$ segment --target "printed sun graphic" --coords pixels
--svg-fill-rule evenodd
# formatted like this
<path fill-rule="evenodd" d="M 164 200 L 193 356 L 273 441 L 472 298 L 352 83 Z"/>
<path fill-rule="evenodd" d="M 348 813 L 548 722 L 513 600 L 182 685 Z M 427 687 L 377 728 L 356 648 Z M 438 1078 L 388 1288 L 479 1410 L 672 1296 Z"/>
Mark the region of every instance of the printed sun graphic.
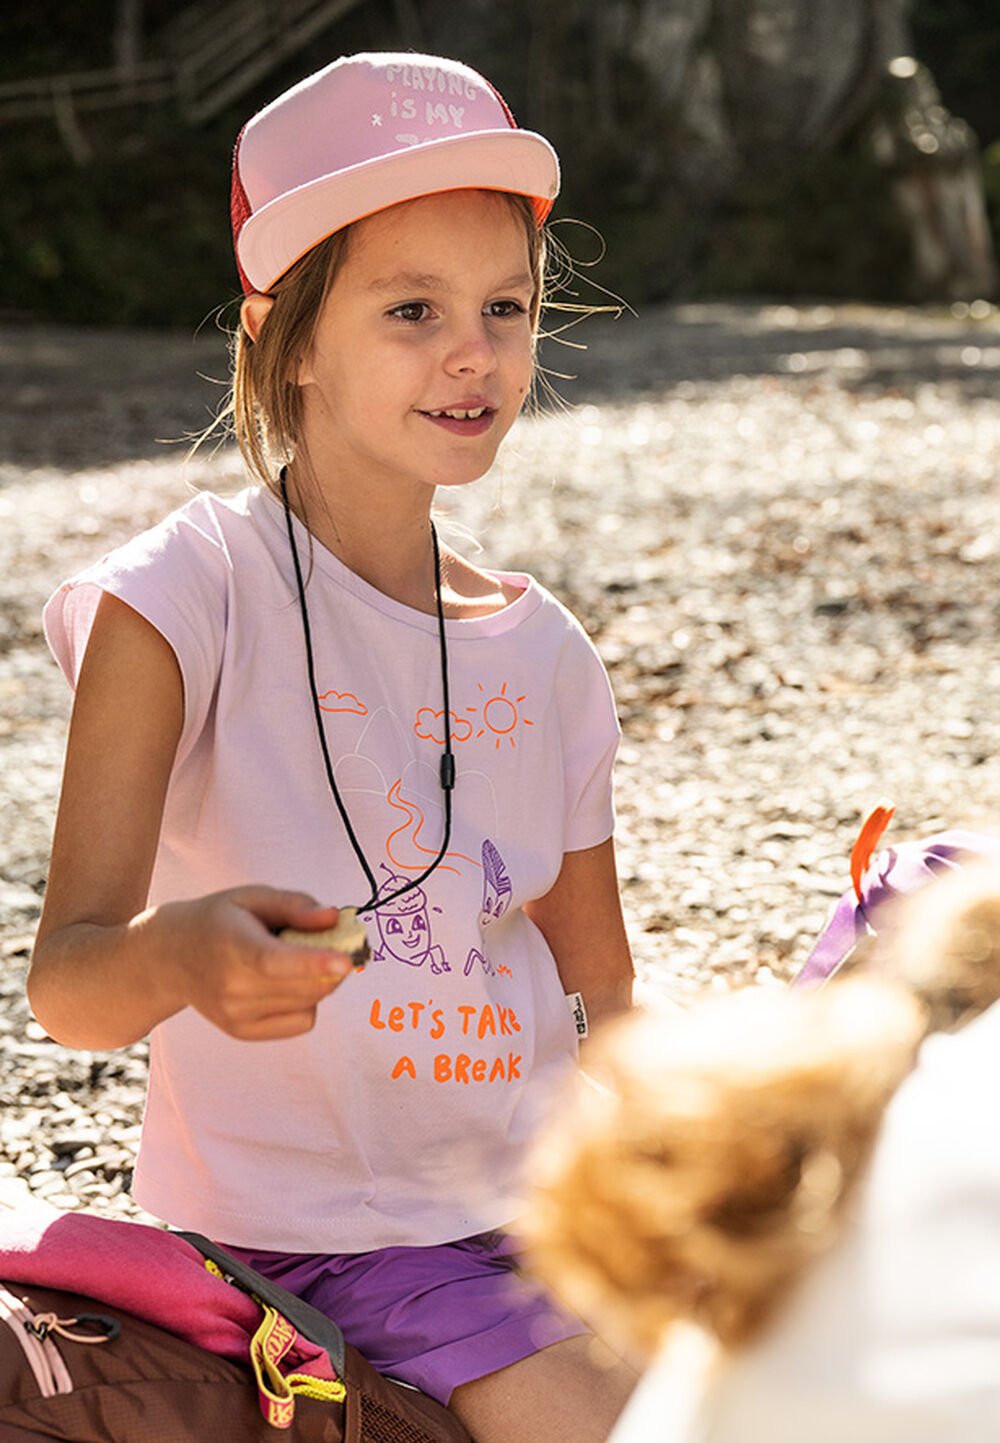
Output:
<path fill-rule="evenodd" d="M 481 683 L 476 685 L 486 699 L 480 707 L 466 708 L 470 716 L 480 716 L 481 724 L 475 734 L 477 739 L 492 736 L 497 750 L 506 742 L 511 748 L 516 746 L 515 732 L 518 726 L 533 726 L 534 722 L 520 713 L 520 704 L 525 701 L 525 695 L 513 697 L 507 695 L 507 683 L 503 682 L 499 691 L 490 696 Z"/>

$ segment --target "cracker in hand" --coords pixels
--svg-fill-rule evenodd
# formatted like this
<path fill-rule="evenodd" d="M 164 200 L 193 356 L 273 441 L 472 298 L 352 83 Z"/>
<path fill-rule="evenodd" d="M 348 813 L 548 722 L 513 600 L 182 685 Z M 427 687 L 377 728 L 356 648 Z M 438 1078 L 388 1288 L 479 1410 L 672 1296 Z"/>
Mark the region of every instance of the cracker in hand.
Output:
<path fill-rule="evenodd" d="M 280 940 L 313 947 L 336 950 L 345 954 L 349 957 L 355 970 L 362 970 L 370 958 L 371 952 L 366 931 L 363 924 L 358 920 L 356 908 L 351 907 L 341 908 L 337 924 L 334 928 L 317 931 L 287 928 L 278 933 Z"/>

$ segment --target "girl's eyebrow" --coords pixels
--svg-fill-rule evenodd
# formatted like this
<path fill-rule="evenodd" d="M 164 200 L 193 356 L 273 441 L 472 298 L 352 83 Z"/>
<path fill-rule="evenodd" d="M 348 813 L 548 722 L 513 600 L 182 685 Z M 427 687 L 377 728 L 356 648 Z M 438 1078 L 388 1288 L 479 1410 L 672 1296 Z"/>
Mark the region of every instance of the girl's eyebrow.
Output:
<path fill-rule="evenodd" d="M 406 272 L 399 272 L 390 277 L 378 278 L 371 282 L 368 289 L 380 293 L 388 292 L 392 293 L 451 292 L 452 286 L 441 277 L 429 274 Z M 497 290 L 519 289 L 533 290 L 534 284 L 532 277 L 526 272 L 519 272 L 502 280 L 490 289 Z"/>
<path fill-rule="evenodd" d="M 369 284 L 369 290 L 382 292 L 446 290 L 450 289 L 446 282 L 434 275 L 408 272 L 399 272 L 390 277 L 378 278 Z"/>
<path fill-rule="evenodd" d="M 535 286 L 534 278 L 527 272 L 520 272 L 503 279 L 494 289 L 499 290 L 512 290 L 521 289 L 533 291 Z"/>

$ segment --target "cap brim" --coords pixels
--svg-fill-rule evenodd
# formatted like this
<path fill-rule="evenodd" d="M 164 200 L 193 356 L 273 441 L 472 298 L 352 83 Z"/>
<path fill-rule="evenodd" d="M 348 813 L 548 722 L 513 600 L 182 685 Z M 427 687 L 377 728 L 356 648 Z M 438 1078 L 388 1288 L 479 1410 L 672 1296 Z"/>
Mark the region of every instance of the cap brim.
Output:
<path fill-rule="evenodd" d="M 257 291 L 266 292 L 303 255 L 335 231 L 393 204 L 454 189 L 489 189 L 523 195 L 532 200 L 539 225 L 550 211 L 559 187 L 559 166 L 555 151 L 543 137 L 531 131 L 512 129 L 508 131 L 483 131 L 445 138 L 386 155 L 312 181 L 268 203 L 248 218 L 238 236 L 237 253 L 245 277 Z"/>

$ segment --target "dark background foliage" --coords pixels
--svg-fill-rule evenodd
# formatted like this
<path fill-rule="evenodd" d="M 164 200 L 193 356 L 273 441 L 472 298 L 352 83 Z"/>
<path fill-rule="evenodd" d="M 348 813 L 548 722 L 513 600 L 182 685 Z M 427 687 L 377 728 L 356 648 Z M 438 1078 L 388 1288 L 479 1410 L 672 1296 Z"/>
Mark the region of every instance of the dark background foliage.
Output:
<path fill-rule="evenodd" d="M 594 122 L 592 28 L 566 22 L 567 9 L 542 0 L 456 6 L 453 0 L 373 0 L 359 6 L 208 124 L 191 128 L 171 105 L 128 107 L 81 118 L 89 158 L 74 158 L 51 117 L 0 123 L 0 317 L 61 319 L 86 324 L 174 325 L 189 330 L 237 294 L 227 231 L 229 161 L 233 139 L 247 115 L 304 74 L 353 49 L 407 48 L 427 40 L 480 66 L 505 93 L 521 122 L 550 134 L 564 158 L 565 186 L 556 215 L 585 218 L 601 231 L 609 249 L 599 279 L 631 300 L 725 294 L 835 295 L 898 300 L 904 238 L 879 199 L 886 180 L 853 128 L 818 155 L 803 156 L 776 171 L 745 166 L 740 181 L 714 203 L 695 205 L 683 186 L 665 185 L 656 167 L 664 122 L 626 56 L 614 67 L 614 125 Z M 914 0 L 910 15 L 915 53 L 932 71 L 948 110 L 970 122 L 984 150 L 984 181 L 995 232 L 1000 223 L 1000 10 L 992 0 Z M 114 61 L 115 0 L 50 0 L 43 6 L 23 1 L 0 8 L 0 82 L 110 66 Z M 143 27 L 150 46 L 177 13 L 170 0 L 144 0 Z M 563 237 L 583 259 L 599 245 L 589 233 L 564 228 Z M 468 44 L 454 17 L 467 20 Z"/>

